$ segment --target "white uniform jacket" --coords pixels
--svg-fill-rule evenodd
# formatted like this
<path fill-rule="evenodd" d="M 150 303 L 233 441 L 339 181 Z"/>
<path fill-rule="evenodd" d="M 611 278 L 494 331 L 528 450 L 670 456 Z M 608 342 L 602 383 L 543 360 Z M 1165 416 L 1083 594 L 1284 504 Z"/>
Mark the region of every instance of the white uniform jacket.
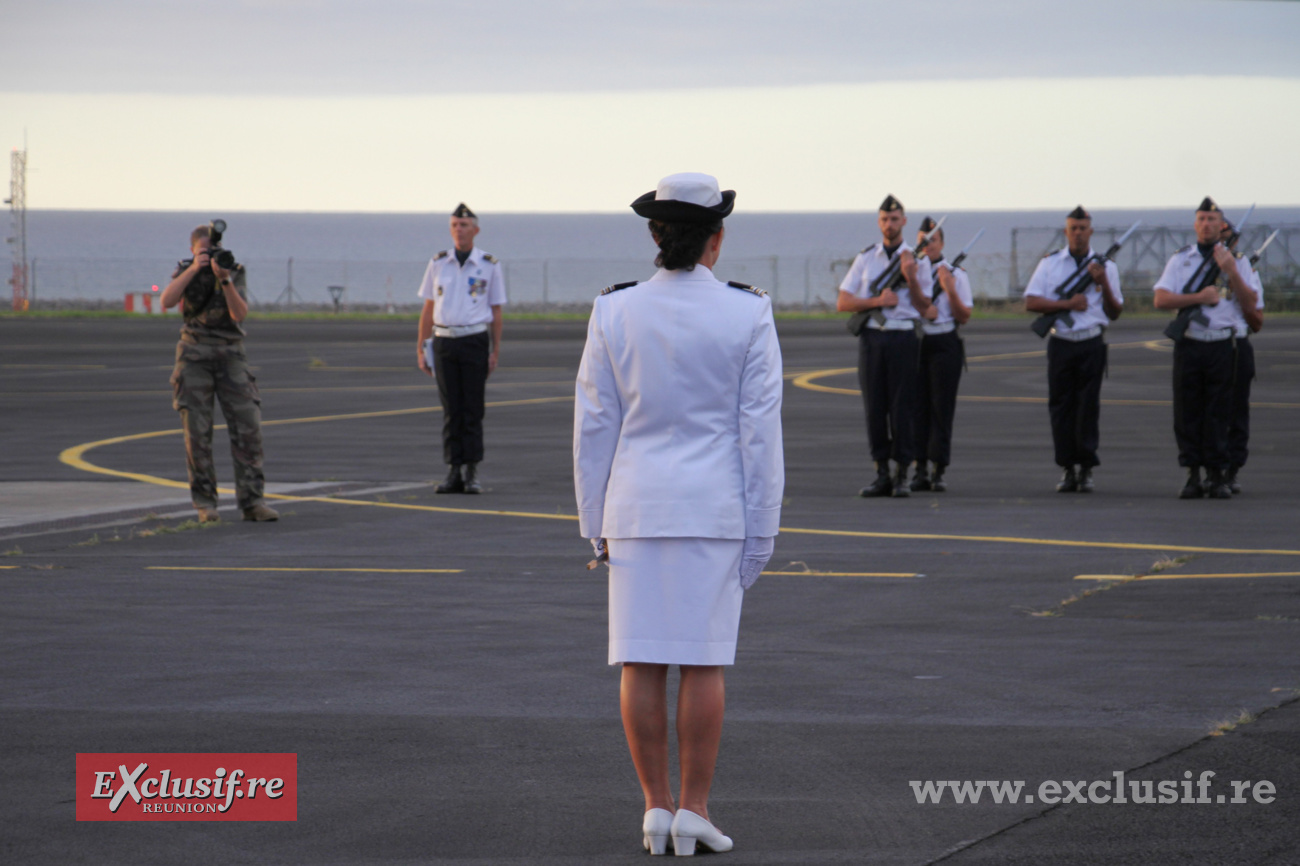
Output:
<path fill-rule="evenodd" d="M 781 422 L 782 362 L 769 298 L 718 281 L 709 269 L 698 264 L 693 271 L 660 269 L 650 280 L 600 295 L 594 304 L 576 386 L 574 441 L 574 475 L 581 534 L 588 538 L 702 537 L 735 539 L 776 536 L 785 481 Z"/>
<path fill-rule="evenodd" d="M 1188 325 L 1188 332 L 1194 338 L 1205 332 L 1232 328 L 1239 337 L 1249 333 L 1239 300 L 1234 293 L 1221 291 L 1221 296 L 1226 294 L 1227 298 L 1212 306 L 1201 305 L 1209 324 L 1203 324 L 1193 319 Z M 1205 260 L 1197 245 L 1193 243 L 1177 251 L 1169 260 L 1161 276 L 1154 287 L 1176 294 L 1181 292 Z M 1247 258 L 1235 258 L 1238 273 L 1245 283 L 1255 291 L 1255 305 L 1257 309 L 1264 309 L 1262 285 Z M 1220 281 L 1226 281 L 1226 276 L 1221 276 Z M 1212 267 L 1212 263 L 1206 264 L 1206 268 Z"/>
<path fill-rule="evenodd" d="M 1063 300 L 1055 293 L 1057 289 L 1078 270 L 1078 264 L 1067 247 L 1049 254 L 1040 260 L 1024 292 L 1025 297 L 1036 296 L 1052 300 Z M 1071 325 L 1059 319 L 1053 325 L 1053 333 L 1068 333 L 1085 331 L 1097 326 L 1108 327 L 1111 321 L 1105 312 L 1101 288 L 1094 282 L 1083 293 L 1087 301 L 1087 308 L 1082 311 L 1070 311 Z M 1117 302 L 1123 303 L 1118 266 L 1112 261 L 1106 259 L 1104 266 L 1108 281 Z M 1096 254 L 1090 246 L 1085 257 L 1090 258 Z"/>
<path fill-rule="evenodd" d="M 492 306 L 507 304 L 507 298 L 502 268 L 497 258 L 474 247 L 462 267 L 453 251 L 444 250 L 429 261 L 417 293 L 420 298 L 434 302 L 433 320 L 435 325 L 444 327 L 489 324 L 493 321 Z"/>
<path fill-rule="evenodd" d="M 951 325 L 955 323 L 948 294 L 941 289 L 938 273 L 942 269 L 952 273 L 954 280 L 954 290 L 962 304 L 968 308 L 973 307 L 973 296 L 968 274 L 963 267 L 953 268 L 950 262 L 946 260 L 931 263 L 933 282 L 931 293 L 937 313 L 933 320 L 925 320 L 923 327 L 924 333 L 943 333 L 951 330 Z"/>

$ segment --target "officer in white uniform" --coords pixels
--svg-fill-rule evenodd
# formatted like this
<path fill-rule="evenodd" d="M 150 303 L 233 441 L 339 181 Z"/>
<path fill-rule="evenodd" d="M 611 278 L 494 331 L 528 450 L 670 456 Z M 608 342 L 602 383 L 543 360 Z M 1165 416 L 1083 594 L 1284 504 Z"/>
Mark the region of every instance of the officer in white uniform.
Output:
<path fill-rule="evenodd" d="M 883 239 L 859 253 L 841 284 L 837 298 L 837 311 L 871 314 L 859 334 L 859 383 L 863 396 L 869 444 L 877 475 L 875 480 L 858 494 L 865 497 L 909 495 L 907 473 L 914 456 L 917 377 L 920 343 L 917 333 L 923 313 L 929 308 L 932 282 L 929 260 L 916 261 L 912 247 L 904 242 L 902 232 L 907 221 L 904 206 L 891 194 L 879 205 L 878 222 Z M 895 292 L 893 274 L 900 274 L 903 281 Z M 891 479 L 889 460 L 895 460 L 896 471 Z"/>
<path fill-rule="evenodd" d="M 721 729 L 724 703 L 723 670 L 734 662 L 742 598 L 771 555 L 778 530 L 784 482 L 781 418 L 782 366 L 771 302 L 761 289 L 717 280 L 711 271 L 721 253 L 724 219 L 732 210 L 735 192 L 721 190 L 709 174 L 685 173 L 668 176 L 631 206 L 646 219 L 659 248 L 658 270 L 648 281 L 611 285 L 595 300 L 575 388 L 574 474 L 580 533 L 597 543 L 606 538 L 609 569 L 609 663 L 622 663 L 621 703 L 625 732 L 645 797 L 644 844 L 653 854 L 663 853 L 670 834 L 677 854 L 693 854 L 697 843 L 718 852 L 733 844 L 708 821 L 707 801 Z M 669 786 L 666 684 L 668 665 L 681 665 L 677 726 L 682 766 L 680 808 L 676 811 Z"/>
<path fill-rule="evenodd" d="M 918 245 L 925 234 L 933 230 L 924 252 L 930 265 L 933 281 L 930 297 L 931 305 L 923 317 L 916 422 L 916 471 L 910 486 L 912 492 L 927 491 L 944 492 L 948 488 L 943 474 L 951 461 L 951 439 L 958 389 L 965 358 L 964 346 L 957 329 L 970 319 L 973 300 L 969 277 L 961 266 L 954 268 L 944 257 L 945 235 L 930 217 L 925 217 L 918 233 Z M 933 465 L 932 474 L 927 468 L 927 459 Z"/>
<path fill-rule="evenodd" d="M 435 489 L 437 493 L 480 493 L 482 489 L 476 467 L 483 458 L 483 425 L 486 379 L 497 366 L 502 332 L 502 306 L 508 302 L 499 259 L 474 247 L 474 238 L 479 232 L 478 218 L 463 202 L 451 215 L 450 228 L 454 249 L 441 251 L 429 262 L 417 295 L 424 300 L 419 326 L 418 368 L 435 377 L 444 414 L 443 431 L 444 460 L 449 466 L 448 478 Z"/>
<path fill-rule="evenodd" d="M 1062 493 L 1094 491 L 1092 468 L 1098 465 L 1100 392 L 1107 365 L 1107 349 L 1103 336 L 1106 326 L 1122 314 L 1123 303 L 1118 267 L 1108 259 L 1102 265 L 1090 243 L 1093 231 L 1091 215 L 1080 205 L 1067 215 L 1065 230 L 1067 246 L 1044 257 L 1036 268 L 1024 293 L 1026 311 L 1037 314 L 1065 312 L 1069 318 L 1058 318 L 1051 330 L 1047 348 L 1048 364 L 1049 408 L 1056 464 L 1064 469 L 1056 490 Z M 1083 292 L 1063 297 L 1075 284 L 1085 263 L 1092 284 Z"/>
<path fill-rule="evenodd" d="M 1250 266 L 1222 244 L 1224 220 L 1220 207 L 1208 195 L 1197 209 L 1194 226 L 1198 241 L 1179 250 L 1171 257 L 1154 288 L 1154 307 L 1174 311 L 1198 306 L 1200 317 L 1194 314 L 1182 338 L 1175 341 L 1173 366 L 1174 426 L 1180 464 L 1189 473 L 1179 498 L 1232 498 L 1227 475 L 1231 466 L 1229 447 L 1237 334 L 1262 327 L 1262 293 L 1254 289 Z M 1202 482 L 1202 467 L 1207 475 Z"/>

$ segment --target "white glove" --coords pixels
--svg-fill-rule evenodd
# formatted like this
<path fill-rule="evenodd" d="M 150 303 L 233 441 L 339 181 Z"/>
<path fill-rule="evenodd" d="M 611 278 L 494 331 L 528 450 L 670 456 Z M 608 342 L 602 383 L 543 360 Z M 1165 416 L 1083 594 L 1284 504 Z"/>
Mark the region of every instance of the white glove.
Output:
<path fill-rule="evenodd" d="M 774 537 L 750 537 L 745 539 L 744 544 L 740 569 L 740 577 L 742 588 L 748 589 L 756 582 L 764 568 L 772 556 L 774 548 Z"/>

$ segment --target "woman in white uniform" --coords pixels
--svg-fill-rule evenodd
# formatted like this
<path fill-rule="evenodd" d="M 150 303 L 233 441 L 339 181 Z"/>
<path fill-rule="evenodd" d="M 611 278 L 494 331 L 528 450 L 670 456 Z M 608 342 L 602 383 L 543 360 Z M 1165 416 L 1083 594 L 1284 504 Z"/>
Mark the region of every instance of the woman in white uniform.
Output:
<path fill-rule="evenodd" d="M 595 301 L 576 387 L 574 454 L 580 530 L 609 559 L 609 664 L 622 664 L 621 711 L 629 747 L 645 797 L 644 844 L 653 854 L 664 853 L 670 835 L 676 855 L 693 855 L 697 844 L 714 851 L 730 850 L 732 842 L 709 821 L 708 800 L 720 739 L 724 707 L 724 666 L 733 664 L 743 595 L 770 558 L 778 528 L 784 477 L 781 428 L 782 366 L 770 301 L 760 289 L 715 279 L 711 270 L 719 257 L 724 234 L 722 221 L 733 209 L 735 191 L 720 191 L 713 176 L 690 173 L 671 175 L 632 204 L 659 247 L 658 270 L 648 281 L 610 286 Z M 666 683 L 669 665 L 681 665 L 676 719 L 682 786 L 678 805 L 669 787 Z"/>

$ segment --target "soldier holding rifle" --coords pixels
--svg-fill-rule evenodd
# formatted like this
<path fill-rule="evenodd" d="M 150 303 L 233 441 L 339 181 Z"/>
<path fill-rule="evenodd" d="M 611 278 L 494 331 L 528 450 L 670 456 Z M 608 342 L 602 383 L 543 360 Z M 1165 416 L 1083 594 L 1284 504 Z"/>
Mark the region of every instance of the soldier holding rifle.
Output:
<path fill-rule="evenodd" d="M 875 480 L 858 494 L 864 497 L 908 496 L 907 471 L 914 457 L 917 370 L 919 361 L 918 324 L 930 304 L 931 273 L 928 260 L 918 260 L 901 235 L 907 220 L 903 205 L 891 194 L 881 203 L 877 219 L 883 240 L 859 253 L 839 288 L 837 311 L 855 313 L 849 328 L 859 339 L 859 381 L 864 401 L 870 450 L 877 473 Z M 889 460 L 895 461 L 895 472 L 891 477 Z"/>
<path fill-rule="evenodd" d="M 1097 453 L 1099 441 L 1100 390 L 1107 364 L 1107 349 L 1103 336 L 1106 326 L 1121 315 L 1123 307 L 1118 268 L 1108 257 L 1095 254 L 1090 243 L 1093 232 L 1091 215 L 1080 205 L 1067 215 L 1065 229 L 1067 247 L 1042 258 L 1024 293 L 1026 311 L 1051 315 L 1048 361 L 1049 408 L 1056 464 L 1064 469 L 1057 492 L 1093 492 L 1092 469 L 1100 463 Z"/>
<path fill-rule="evenodd" d="M 1180 311 L 1175 338 L 1173 371 L 1174 429 L 1179 452 L 1179 463 L 1189 473 L 1179 498 L 1232 498 L 1227 475 L 1231 466 L 1227 434 L 1231 423 L 1234 370 L 1238 329 L 1258 330 L 1262 325 L 1262 295 L 1252 288 L 1249 268 L 1229 248 L 1238 236 L 1234 231 L 1227 246 L 1222 241 L 1225 220 L 1221 208 L 1208 196 L 1197 209 L 1194 225 L 1197 241 L 1172 255 L 1154 289 L 1154 306 L 1159 309 Z"/>
<path fill-rule="evenodd" d="M 970 319 L 973 300 L 969 278 L 960 265 L 966 254 L 966 249 L 949 263 L 943 256 L 945 240 L 943 229 L 927 216 L 918 232 L 918 246 L 926 242 L 926 233 L 931 232 L 925 250 L 933 277 L 929 309 L 925 312 L 921 338 L 916 427 L 916 471 L 909 490 L 944 492 L 948 488 L 943 474 L 950 462 L 952 430 L 958 388 L 964 363 L 964 347 L 957 329 Z M 927 458 L 933 465 L 933 475 L 927 470 Z"/>

